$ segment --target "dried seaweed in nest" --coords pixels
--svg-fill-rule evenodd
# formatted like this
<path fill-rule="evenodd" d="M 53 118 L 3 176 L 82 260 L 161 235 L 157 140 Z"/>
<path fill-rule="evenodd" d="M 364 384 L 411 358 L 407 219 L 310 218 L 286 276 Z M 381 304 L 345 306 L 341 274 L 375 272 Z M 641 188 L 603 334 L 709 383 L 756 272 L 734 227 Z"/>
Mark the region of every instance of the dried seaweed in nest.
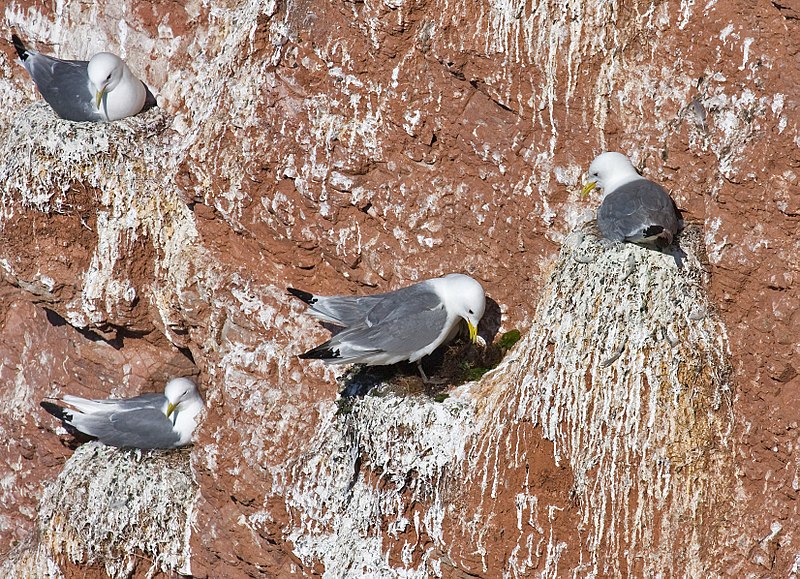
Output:
<path fill-rule="evenodd" d="M 518 329 L 513 329 L 501 335 L 495 342 L 483 348 L 476 347 L 470 343 L 462 344 L 455 344 L 448 349 L 445 355 L 443 363 L 439 373 L 446 377 L 449 386 L 456 386 L 471 381 L 479 380 L 484 374 L 498 366 L 510 348 L 519 341 L 521 335 Z"/>
<path fill-rule="evenodd" d="M 445 391 L 450 388 L 471 381 L 479 380 L 483 375 L 497 366 L 509 350 L 521 337 L 519 330 L 513 329 L 499 336 L 496 341 L 484 347 L 477 346 L 471 342 L 460 340 L 431 354 L 425 361 L 426 372 L 430 373 L 432 380 L 427 384 L 419 374 L 416 364 L 403 363 L 387 366 L 355 366 L 346 373 L 344 379 L 345 385 L 337 402 L 337 414 L 346 414 L 351 410 L 353 398 L 367 394 L 374 396 L 386 396 L 391 394 L 403 396 L 427 396 L 437 402 L 442 402 L 449 396 Z"/>

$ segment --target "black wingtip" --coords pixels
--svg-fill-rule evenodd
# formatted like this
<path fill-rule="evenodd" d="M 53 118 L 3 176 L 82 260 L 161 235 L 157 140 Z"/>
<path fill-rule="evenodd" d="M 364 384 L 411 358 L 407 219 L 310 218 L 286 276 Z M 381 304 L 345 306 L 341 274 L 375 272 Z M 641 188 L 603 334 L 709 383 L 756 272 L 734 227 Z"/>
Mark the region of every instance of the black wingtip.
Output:
<path fill-rule="evenodd" d="M 661 235 L 664 231 L 664 227 L 659 225 L 652 225 L 645 229 L 642 235 L 644 238 L 648 238 L 655 237 Z"/>
<path fill-rule="evenodd" d="M 288 293 L 300 299 L 309 305 L 313 305 L 317 301 L 313 294 L 305 291 L 290 287 L 286 289 L 288 289 Z"/>
<path fill-rule="evenodd" d="M 13 33 L 12 34 L 12 41 L 18 55 L 23 61 L 27 59 L 28 53 L 26 48 L 20 37 Z"/>
<path fill-rule="evenodd" d="M 328 342 L 327 342 L 304 353 L 299 355 L 299 358 L 304 359 L 312 359 L 333 360 L 341 357 L 339 350 L 331 348 Z"/>
<path fill-rule="evenodd" d="M 49 413 L 59 419 L 65 422 L 68 422 L 72 420 L 73 416 L 67 409 L 52 403 L 45 401 L 41 401 L 40 406 Z"/>

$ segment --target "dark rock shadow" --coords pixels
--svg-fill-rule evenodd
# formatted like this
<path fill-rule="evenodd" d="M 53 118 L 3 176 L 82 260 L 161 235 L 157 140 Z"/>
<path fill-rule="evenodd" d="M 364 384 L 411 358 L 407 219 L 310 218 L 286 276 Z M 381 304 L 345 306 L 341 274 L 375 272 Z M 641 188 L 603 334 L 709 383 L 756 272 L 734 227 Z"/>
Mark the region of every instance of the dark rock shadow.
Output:
<path fill-rule="evenodd" d="M 680 246 L 680 232 L 676 238 L 670 246 L 664 248 L 663 253 L 671 256 L 674 260 L 678 269 L 683 270 L 685 266 L 683 261 L 688 257 L 685 251 Z"/>
<path fill-rule="evenodd" d="M 145 103 L 140 113 L 144 112 L 152 108 L 157 107 L 157 100 L 147 85 L 143 83 L 145 87 L 146 91 L 146 98 Z"/>
<path fill-rule="evenodd" d="M 55 327 L 59 327 L 68 325 L 86 339 L 93 342 L 103 342 L 108 344 L 117 350 L 123 348 L 123 339 L 119 334 L 113 339 L 109 339 L 90 329 L 77 327 L 71 324 L 64 318 L 56 312 L 46 307 L 44 309 L 46 317 L 49 323 Z"/>
<path fill-rule="evenodd" d="M 485 340 L 486 344 L 491 344 L 497 335 L 502 322 L 502 315 L 500 305 L 490 297 L 486 297 L 486 307 L 484 315 L 479 324 L 478 331 L 478 335 Z"/>

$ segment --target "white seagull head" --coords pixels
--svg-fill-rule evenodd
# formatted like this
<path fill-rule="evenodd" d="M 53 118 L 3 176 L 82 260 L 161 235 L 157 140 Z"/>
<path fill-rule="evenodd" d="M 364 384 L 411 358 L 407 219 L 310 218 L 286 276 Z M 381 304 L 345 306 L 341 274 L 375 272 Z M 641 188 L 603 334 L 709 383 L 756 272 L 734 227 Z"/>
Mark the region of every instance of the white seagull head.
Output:
<path fill-rule="evenodd" d="M 165 386 L 164 394 L 167 399 L 168 403 L 166 414 L 169 418 L 173 413 L 177 413 L 184 409 L 194 410 L 194 414 L 198 412 L 203 403 L 195 383 L 189 378 L 182 377 L 171 379 Z"/>
<path fill-rule="evenodd" d="M 87 70 L 90 81 L 95 88 L 96 106 L 99 110 L 107 94 L 115 89 L 123 79 L 126 64 L 117 56 L 107 52 L 101 52 L 94 55 L 89 62 Z"/>
<path fill-rule="evenodd" d="M 642 178 L 625 155 L 617 152 L 605 152 L 594 159 L 589 168 L 587 182 L 583 189 L 583 195 L 587 194 L 596 187 L 608 194 L 625 184 Z"/>
<path fill-rule="evenodd" d="M 454 273 L 445 276 L 446 298 L 448 309 L 465 320 L 468 324 L 470 340 L 474 343 L 477 339 L 477 327 L 485 311 L 485 293 L 479 282 L 466 275 Z"/>

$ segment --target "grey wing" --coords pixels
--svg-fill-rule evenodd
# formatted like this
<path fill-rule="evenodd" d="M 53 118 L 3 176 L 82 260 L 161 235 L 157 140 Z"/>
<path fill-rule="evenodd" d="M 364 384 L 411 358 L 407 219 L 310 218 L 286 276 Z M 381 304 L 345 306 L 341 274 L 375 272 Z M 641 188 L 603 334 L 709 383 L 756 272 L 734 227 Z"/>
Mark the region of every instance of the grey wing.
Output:
<path fill-rule="evenodd" d="M 87 416 L 82 422 L 80 430 L 95 437 L 105 444 L 116 447 L 150 449 L 157 448 L 174 448 L 178 442 L 180 437 L 173 429 L 173 424 L 165 414 L 159 410 L 147 407 L 139 409 Z"/>
<path fill-rule="evenodd" d="M 417 313 L 440 308 L 444 309 L 441 299 L 426 283 L 423 282 L 381 295 L 367 315 L 364 321 L 369 325 L 375 325 L 405 317 L 412 316 Z"/>
<path fill-rule="evenodd" d="M 440 337 L 444 329 L 447 318 L 447 311 L 442 307 L 437 309 L 414 313 L 402 318 L 388 320 L 381 324 L 373 326 L 363 326 L 342 332 L 331 340 L 332 347 L 336 341 L 346 347 L 340 349 L 340 354 L 345 358 L 345 350 L 377 351 L 400 355 L 405 354 L 410 355 L 430 345 Z"/>
<path fill-rule="evenodd" d="M 37 53 L 31 53 L 23 64 L 33 79 L 46 102 L 50 105 L 59 117 L 74 121 L 95 121 L 102 120 L 102 116 L 94 106 L 95 95 L 90 92 L 87 68 L 88 61 L 67 61 L 53 58 Z"/>
<path fill-rule="evenodd" d="M 363 324 L 344 331 L 332 338 L 329 345 L 333 349 L 339 349 L 340 356 L 345 360 L 348 356 L 348 352 L 384 352 L 394 354 L 411 354 L 430 345 L 439 338 L 444 330 L 448 315 L 444 305 L 434 292 L 406 292 L 387 293 L 383 300 L 372 309 Z"/>
<path fill-rule="evenodd" d="M 91 414 L 96 412 L 103 413 L 108 413 L 116 411 L 141 409 L 147 407 L 157 409 L 162 412 L 167 403 L 167 399 L 163 394 L 155 393 L 149 393 L 130 398 L 114 399 L 86 399 L 79 397 L 65 394 L 62 398 L 63 402 L 73 407 L 82 412 Z"/>
<path fill-rule="evenodd" d="M 346 328 L 363 323 L 368 317 L 383 316 L 388 315 L 398 301 L 407 301 L 420 293 L 419 289 L 426 284 L 417 284 L 391 292 L 364 296 L 313 296 L 313 301 L 309 311 L 321 320 L 340 325 Z"/>
<path fill-rule="evenodd" d="M 345 327 L 349 327 L 361 323 L 370 311 L 382 298 L 384 294 L 378 294 L 369 296 L 315 296 L 315 301 L 309 311 L 318 318 Z"/>
<path fill-rule="evenodd" d="M 598 211 L 597 220 L 598 226 L 603 236 L 614 241 L 635 240 L 640 239 L 647 228 L 654 226 L 660 226 L 674 235 L 677 231 L 677 217 L 674 203 L 664 189 L 656 183 L 642 179 L 623 185 L 605 197 Z"/>
<path fill-rule="evenodd" d="M 168 403 L 166 396 L 160 393 L 146 393 L 130 398 L 119 399 L 110 401 L 117 403 L 117 407 L 121 410 L 133 410 L 147 408 L 153 408 L 163 413 L 162 408 Z"/>

